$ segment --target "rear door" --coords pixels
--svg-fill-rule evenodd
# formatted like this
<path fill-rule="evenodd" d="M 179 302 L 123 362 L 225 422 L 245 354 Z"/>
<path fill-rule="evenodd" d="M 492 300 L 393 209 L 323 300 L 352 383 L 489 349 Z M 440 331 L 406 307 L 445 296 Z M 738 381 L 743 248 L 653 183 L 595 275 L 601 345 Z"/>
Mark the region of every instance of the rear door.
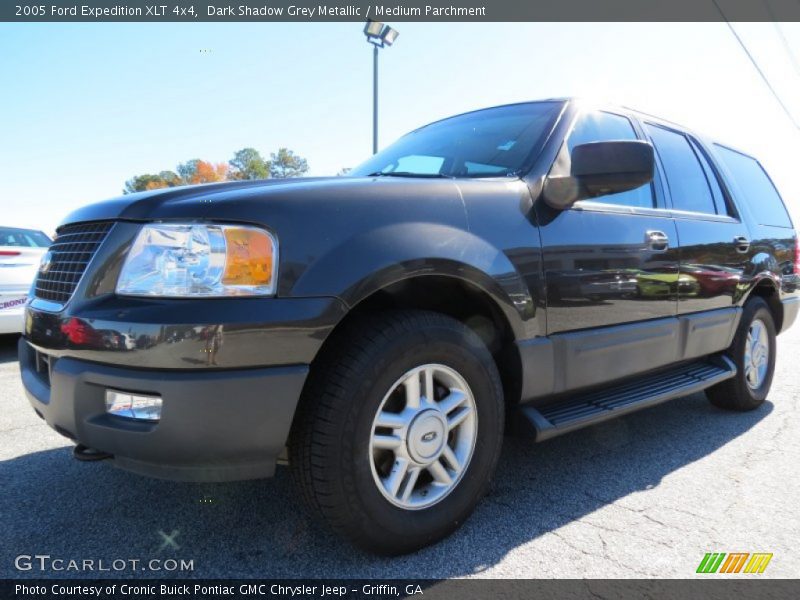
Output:
<path fill-rule="evenodd" d="M 686 133 L 654 123 L 645 123 L 644 128 L 656 150 L 658 161 L 663 172 L 668 199 L 677 228 L 680 268 L 677 285 L 678 299 L 678 315 L 733 307 L 736 302 L 738 285 L 744 276 L 751 254 L 751 245 L 747 227 L 736 212 L 728 191 L 722 183 L 716 168 L 699 142 Z"/>

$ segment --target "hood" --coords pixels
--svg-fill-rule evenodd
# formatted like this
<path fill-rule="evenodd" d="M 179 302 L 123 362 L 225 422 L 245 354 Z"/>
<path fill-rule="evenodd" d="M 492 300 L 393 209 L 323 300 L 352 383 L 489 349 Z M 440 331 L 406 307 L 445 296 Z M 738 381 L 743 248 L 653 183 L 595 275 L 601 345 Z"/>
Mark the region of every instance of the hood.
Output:
<path fill-rule="evenodd" d="M 290 203 L 296 208 L 311 209 L 323 202 L 327 207 L 336 202 L 343 208 L 353 208 L 355 204 L 375 203 L 385 206 L 388 201 L 398 203 L 408 209 L 418 202 L 425 203 L 440 200 L 460 200 L 459 188 L 453 180 L 445 179 L 370 177 L 321 177 L 232 182 L 168 188 L 125 195 L 83 207 L 69 214 L 60 224 L 102 220 L 120 220 L 139 221 L 180 219 L 201 220 L 231 219 L 259 222 L 264 211 L 280 210 L 283 205 Z"/>
<path fill-rule="evenodd" d="M 184 218 L 201 219 L 208 212 L 209 204 L 224 198 L 229 200 L 236 197 L 244 191 L 253 189 L 264 190 L 274 187 L 286 188 L 295 185 L 303 185 L 342 178 L 298 178 L 294 179 L 251 180 L 164 188 L 124 195 L 84 206 L 70 213 L 59 225 L 86 221 L 107 220 L 126 220 L 143 221 L 157 219 Z"/>

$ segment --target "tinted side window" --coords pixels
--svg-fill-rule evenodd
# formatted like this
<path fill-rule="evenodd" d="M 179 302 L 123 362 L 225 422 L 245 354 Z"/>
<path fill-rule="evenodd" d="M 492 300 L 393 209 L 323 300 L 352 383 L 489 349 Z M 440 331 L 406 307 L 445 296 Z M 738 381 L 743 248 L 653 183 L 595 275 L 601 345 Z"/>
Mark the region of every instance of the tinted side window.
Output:
<path fill-rule="evenodd" d="M 629 119 L 623 116 L 604 112 L 597 111 L 586 113 L 580 117 L 567 141 L 569 151 L 571 152 L 575 146 L 591 142 L 621 140 L 636 140 L 637 136 Z M 594 198 L 590 201 L 629 206 L 653 208 L 654 204 L 654 199 L 651 185 L 646 185 L 639 188 L 625 192 Z"/>
<path fill-rule="evenodd" d="M 724 147 L 717 146 L 720 157 L 731 173 L 735 183 L 744 196 L 743 200 L 749 203 L 759 223 L 763 225 L 770 225 L 784 227 L 792 227 L 791 221 L 786 209 L 777 191 L 768 176 L 757 161 L 749 157 Z"/>
<path fill-rule="evenodd" d="M 666 172 L 666 178 L 670 191 L 674 208 L 678 210 L 715 214 L 716 210 L 713 196 L 708 180 L 695 152 L 686 136 L 680 133 L 648 124 L 646 128 L 653 142 L 662 164 Z"/>

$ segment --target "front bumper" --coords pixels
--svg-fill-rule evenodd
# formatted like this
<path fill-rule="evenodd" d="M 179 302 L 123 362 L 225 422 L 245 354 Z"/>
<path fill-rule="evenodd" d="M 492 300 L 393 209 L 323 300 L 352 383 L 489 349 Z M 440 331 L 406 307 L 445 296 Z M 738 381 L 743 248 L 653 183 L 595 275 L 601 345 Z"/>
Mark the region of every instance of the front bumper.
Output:
<path fill-rule="evenodd" d="M 115 299 L 75 316 L 27 309 L 25 334 L 19 343 L 20 368 L 25 391 L 34 410 L 55 430 L 77 442 L 109 454 L 117 467 L 157 478 L 190 481 L 223 481 L 270 477 L 274 472 L 277 459 L 284 449 L 311 360 L 345 309 L 338 300 L 327 298 L 238 302 L 239 309 L 228 313 L 229 303 L 157 304 Z M 126 419 L 105 413 L 105 389 L 110 389 L 162 396 L 163 404 L 160 422 L 151 422 Z M 223 326 L 203 318 L 229 318 Z"/>
<path fill-rule="evenodd" d="M 198 371 L 178 372 L 140 371 L 95 364 L 75 359 L 50 357 L 38 370 L 36 351 L 22 338 L 19 343 L 20 365 L 26 394 L 35 411 L 54 429 L 73 440 L 113 455 L 114 464 L 123 469 L 158 478 L 189 481 L 224 481 L 273 476 L 277 458 L 286 442 L 294 413 L 308 370 L 308 366 L 296 366 L 224 371 Z M 105 411 L 105 392 L 107 388 L 160 395 L 163 399 L 162 419 L 157 423 L 131 420 L 109 415 Z"/>

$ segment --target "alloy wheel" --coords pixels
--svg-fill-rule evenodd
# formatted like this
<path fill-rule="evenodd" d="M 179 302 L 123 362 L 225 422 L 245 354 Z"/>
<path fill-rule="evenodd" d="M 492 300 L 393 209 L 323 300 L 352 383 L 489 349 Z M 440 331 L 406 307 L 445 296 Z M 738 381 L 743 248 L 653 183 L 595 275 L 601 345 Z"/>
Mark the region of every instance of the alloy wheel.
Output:
<path fill-rule="evenodd" d="M 474 397 L 465 379 L 452 368 L 439 364 L 427 364 L 410 370 L 394 383 L 380 405 L 372 425 L 369 449 L 369 458 L 374 482 L 384 497 L 396 506 L 410 511 L 429 507 L 445 498 L 456 486 L 469 465 L 477 437 L 477 414 Z"/>

